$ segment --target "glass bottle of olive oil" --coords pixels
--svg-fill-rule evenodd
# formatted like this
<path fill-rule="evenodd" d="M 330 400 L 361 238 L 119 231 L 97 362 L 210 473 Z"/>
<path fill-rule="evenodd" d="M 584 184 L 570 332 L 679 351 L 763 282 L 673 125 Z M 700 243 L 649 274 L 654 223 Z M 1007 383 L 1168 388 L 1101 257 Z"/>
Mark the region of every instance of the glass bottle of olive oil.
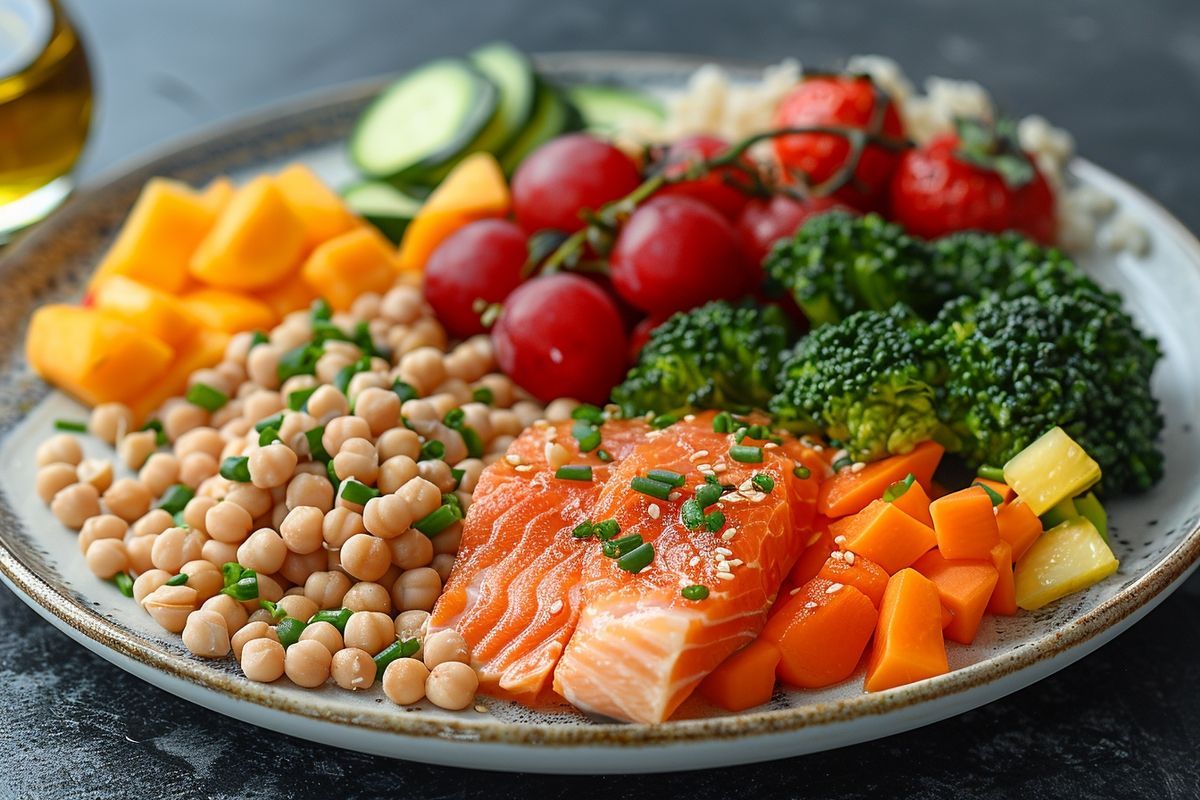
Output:
<path fill-rule="evenodd" d="M 71 187 L 70 173 L 86 141 L 92 112 L 92 89 L 90 72 L 83 45 L 58 0 L 0 0 L 0 243 L 17 230 L 44 216 L 66 197 Z"/>

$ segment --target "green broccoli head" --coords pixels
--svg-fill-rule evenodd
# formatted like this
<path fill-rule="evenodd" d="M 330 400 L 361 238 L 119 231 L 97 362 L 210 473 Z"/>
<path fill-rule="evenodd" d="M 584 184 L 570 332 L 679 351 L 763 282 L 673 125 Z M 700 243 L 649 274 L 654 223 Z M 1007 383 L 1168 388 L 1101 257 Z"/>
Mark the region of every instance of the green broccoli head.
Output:
<path fill-rule="evenodd" d="M 904 233 L 903 228 L 875 214 L 860 216 L 835 211 L 810 218 L 791 239 L 777 244 L 764 262 L 764 268 L 769 277 L 791 292 L 813 327 L 838 322 L 856 311 L 866 309 L 885 310 L 898 302 L 905 302 L 924 316 L 937 311 L 928 305 L 934 298 L 928 281 L 934 276 L 928 267 L 928 253 L 924 243 Z"/>
<path fill-rule="evenodd" d="M 1012 298 L 959 299 L 948 304 L 932 324 L 935 351 L 946 366 L 946 381 L 939 391 L 938 406 L 943 419 L 961 439 L 961 453 L 970 465 L 1003 464 L 1054 425 L 1062 426 L 1102 467 L 1101 491 L 1106 494 L 1147 489 L 1162 476 L 1162 456 L 1157 443 L 1164 421 L 1150 387 L 1151 374 L 1161 354 L 1156 342 L 1140 333 L 1129 316 L 1107 302 L 1106 296 L 1080 291 L 1043 297 L 1029 295 Z"/>
<path fill-rule="evenodd" d="M 930 354 L 929 328 L 905 305 L 897 305 L 886 311 L 859 311 L 836 323 L 819 327 L 798 343 L 783 369 L 780 391 L 769 408 L 780 424 L 805 432 L 819 432 L 840 441 L 853 459 L 867 462 L 891 454 L 908 452 L 919 442 L 932 438 L 944 439 L 945 430 L 935 410 L 936 390 L 943 378 L 941 366 Z"/>
<path fill-rule="evenodd" d="M 736 305 L 723 301 L 714 301 L 693 310 L 676 314 L 654 330 L 624 382 L 613 391 L 613 398 L 626 415 L 680 413 L 698 409 L 723 409 L 743 413 L 755 409 L 764 409 L 775 391 L 782 356 L 792 339 L 791 327 L 784 312 L 776 306 L 758 306 L 751 303 Z"/>

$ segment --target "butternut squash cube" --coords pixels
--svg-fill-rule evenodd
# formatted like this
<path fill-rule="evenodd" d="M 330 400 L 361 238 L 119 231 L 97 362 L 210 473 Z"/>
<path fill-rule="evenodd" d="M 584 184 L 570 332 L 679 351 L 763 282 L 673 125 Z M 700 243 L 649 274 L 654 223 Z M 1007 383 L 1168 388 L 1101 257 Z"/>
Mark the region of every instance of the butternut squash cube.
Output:
<path fill-rule="evenodd" d="M 112 245 L 101 262 L 92 280 L 93 287 L 112 275 L 121 275 L 172 294 L 179 293 L 189 282 L 188 265 L 194 253 L 216 222 L 216 213 L 202 197 L 183 184 L 163 178 L 153 178 L 147 183 Z"/>
<path fill-rule="evenodd" d="M 264 330 L 273 326 L 277 321 L 276 316 L 266 304 L 248 295 L 217 289 L 200 289 L 187 294 L 182 299 L 188 310 L 208 328 L 231 333 L 247 330 Z"/>
<path fill-rule="evenodd" d="M 270 308 L 277 318 L 281 319 L 290 313 L 309 307 L 313 301 L 317 299 L 319 295 L 300 274 L 296 274 L 285 279 L 277 286 L 255 294 L 255 298 Z"/>
<path fill-rule="evenodd" d="M 293 162 L 276 176 L 276 182 L 293 212 L 302 220 L 306 231 L 307 247 L 311 249 L 328 240 L 359 226 L 361 222 L 343 202 L 341 198 L 303 164 Z"/>
<path fill-rule="evenodd" d="M 89 405 L 113 401 L 129 402 L 160 377 L 174 356 L 172 348 L 157 338 L 106 312 L 69 305 L 47 305 L 38 309 L 32 317 L 26 339 L 26 357 L 33 369 L 43 378 Z"/>
<path fill-rule="evenodd" d="M 292 211 L 276 183 L 269 176 L 261 176 L 239 189 L 219 217 L 213 228 L 200 244 L 190 262 L 191 275 L 204 283 L 222 289 L 254 290 L 269 287 L 293 272 L 303 256 L 306 245 L 306 235 L 303 221 Z"/>
<path fill-rule="evenodd" d="M 93 307 L 119 318 L 161 340 L 176 350 L 191 339 L 200 327 L 200 322 L 177 297 L 123 276 L 115 275 L 100 283 L 92 292 Z"/>
<path fill-rule="evenodd" d="M 302 269 L 303 278 L 329 302 L 332 308 L 339 311 L 348 310 L 356 297 L 365 292 L 383 293 L 395 283 L 397 276 L 395 252 L 386 238 L 373 228 L 362 227 L 341 235 L 321 245 L 309 256 Z"/>
<path fill-rule="evenodd" d="M 228 177 L 222 176 L 210 182 L 200 193 L 201 200 L 210 207 L 215 215 L 219 215 L 232 199 L 236 191 L 236 187 Z"/>
<path fill-rule="evenodd" d="M 175 359 L 162 374 L 130 403 L 137 424 L 141 424 L 170 398 L 183 394 L 186 390 L 189 377 L 196 370 L 215 365 L 222 360 L 231 335 L 223 331 L 201 329 L 193 340 L 177 353 Z"/>

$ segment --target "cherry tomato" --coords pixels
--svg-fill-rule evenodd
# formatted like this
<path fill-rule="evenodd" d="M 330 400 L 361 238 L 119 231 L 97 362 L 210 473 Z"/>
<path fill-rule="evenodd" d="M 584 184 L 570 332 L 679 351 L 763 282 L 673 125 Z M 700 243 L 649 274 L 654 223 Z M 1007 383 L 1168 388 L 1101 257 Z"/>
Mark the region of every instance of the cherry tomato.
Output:
<path fill-rule="evenodd" d="M 731 221 L 735 221 L 751 197 L 747 193 L 737 188 L 735 184 L 747 184 L 748 178 L 745 173 L 735 167 L 721 167 L 698 179 L 669 184 L 658 191 L 657 196 L 684 196 L 697 200 L 715 209 Z M 728 150 L 728 143 L 717 137 L 705 135 L 692 135 L 674 142 L 669 148 L 664 159 L 663 174 L 668 178 L 682 175 L 690 167 L 698 163 L 718 156 Z M 739 160 L 747 169 L 754 169 L 754 164 L 749 158 L 743 157 Z"/>
<path fill-rule="evenodd" d="M 830 197 L 817 197 L 803 201 L 784 195 L 775 195 L 768 199 L 753 199 L 746 207 L 738 219 L 735 226 L 743 249 L 753 264 L 759 267 L 758 275 L 761 279 L 761 265 L 774 244 L 781 239 L 791 237 L 808 218 L 832 210 L 851 210 L 846 206 Z"/>
<path fill-rule="evenodd" d="M 1053 243 L 1057 228 L 1054 193 L 1031 160 L 1026 161 L 1032 171 L 1028 182 L 1014 184 L 997 170 L 982 165 L 978 158 L 968 162 L 960 152 L 960 140 L 956 134 L 945 134 L 934 139 L 923 147 L 906 153 L 900 163 L 891 186 L 891 216 L 911 233 L 928 239 L 963 230 L 980 230 L 990 232 L 1016 230 L 1044 243 Z M 1008 154 L 1005 158 L 1022 158 L 1022 154 Z"/>
<path fill-rule="evenodd" d="M 448 331 L 456 337 L 463 338 L 486 331 L 481 319 L 482 307 L 503 301 L 522 282 L 521 272 L 528 255 L 525 233 L 516 225 L 506 220 L 488 219 L 469 223 L 444 240 L 429 257 L 425 270 L 424 291 L 426 299 Z"/>
<path fill-rule="evenodd" d="M 775 111 L 774 125 L 778 127 L 832 126 L 862 130 L 900 140 L 906 135 L 894 103 L 866 76 L 814 76 L 804 80 L 781 101 Z M 831 133 L 804 133 L 774 138 L 774 149 L 785 174 L 796 170 L 807 176 L 808 183 L 813 186 L 833 178 L 852 155 L 852 145 L 847 137 Z M 885 202 L 888 184 L 899 158 L 899 153 L 890 151 L 877 144 L 868 144 L 863 150 L 851 182 L 847 181 L 833 194 L 840 200 L 863 211 L 879 210 Z M 877 107 L 879 101 L 886 104 L 881 113 Z"/>
<path fill-rule="evenodd" d="M 751 273 L 732 227 L 719 213 L 698 201 L 683 197 L 661 197 L 652 199 L 634 212 L 618 236 L 610 258 L 611 277 L 616 290 L 633 305 L 652 314 L 692 308 L 712 299 L 739 297 L 748 287 Z"/>
<path fill-rule="evenodd" d="M 554 139 L 537 149 L 522 162 L 513 177 L 511 186 L 514 211 L 518 222 L 529 234 L 544 229 L 555 229 L 569 233 L 581 229 L 585 221 L 579 216 L 582 210 L 597 210 L 605 204 L 628 194 L 641 183 L 640 171 L 634 161 L 614 146 L 585 134 L 571 134 Z"/>
<path fill-rule="evenodd" d="M 559 273 L 535 278 L 521 285 L 508 298 L 491 334 L 498 366 L 517 383 L 544 403 L 560 396 L 601 405 L 625 374 L 627 346 L 621 320 L 613 301 L 595 284 L 578 275 Z"/>

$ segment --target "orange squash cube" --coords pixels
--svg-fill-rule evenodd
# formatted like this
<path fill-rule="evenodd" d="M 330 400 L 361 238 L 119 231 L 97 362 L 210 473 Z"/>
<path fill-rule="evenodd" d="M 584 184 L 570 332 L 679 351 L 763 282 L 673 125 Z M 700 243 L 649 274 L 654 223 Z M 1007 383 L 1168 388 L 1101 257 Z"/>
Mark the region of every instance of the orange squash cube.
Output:
<path fill-rule="evenodd" d="M 1011 616 L 1017 613 L 1014 572 L 1011 546 L 1007 542 L 1002 540 L 992 549 L 992 560 L 997 570 L 998 579 L 987 607 L 987 611 L 996 615 Z"/>
<path fill-rule="evenodd" d="M 779 677 L 787 683 L 803 688 L 818 688 L 835 684 L 847 679 L 856 669 L 876 626 L 877 612 L 869 598 L 854 587 L 817 578 L 807 583 L 775 610 L 760 636 L 778 645 L 781 655 L 778 670 Z"/>
<path fill-rule="evenodd" d="M 699 694 L 713 704 L 731 712 L 743 710 L 764 704 L 771 699 L 776 681 L 776 669 L 781 657 L 778 647 L 770 641 L 760 638 L 730 656 L 702 680 L 698 688 Z"/>
<path fill-rule="evenodd" d="M 387 239 L 371 227 L 360 227 L 328 241 L 318 247 L 307 259 L 302 270 L 303 279 L 329 302 L 332 308 L 339 311 L 348 310 L 356 297 L 366 292 L 384 293 L 396 282 L 397 266 L 394 251 Z"/>
<path fill-rule="evenodd" d="M 273 326 L 277 321 L 277 317 L 266 304 L 246 294 L 209 288 L 192 291 L 183 297 L 182 301 L 189 311 L 207 327 L 228 333 L 233 333 L 249 330 L 265 330 Z"/>
<path fill-rule="evenodd" d="M 294 163 L 287 166 L 276 176 L 275 180 L 290 208 L 301 220 L 305 229 L 307 248 L 311 250 L 322 243 L 363 224 L 344 203 L 340 197 L 303 164 Z"/>
<path fill-rule="evenodd" d="M 913 569 L 903 569 L 890 579 L 880 610 L 875 633 L 875 642 L 868 660 L 864 687 L 866 691 L 880 691 L 943 674 L 949 671 L 942 629 L 943 612 L 938 590 L 934 583 Z"/>
<path fill-rule="evenodd" d="M 200 193 L 200 198 L 213 212 L 214 216 L 219 215 L 227 206 L 236 192 L 236 188 L 232 181 L 227 177 L 222 176 L 211 181 Z"/>
<path fill-rule="evenodd" d="M 1044 532 L 1041 520 L 1025 502 L 1019 499 L 1002 506 L 996 516 L 999 536 L 1010 545 L 1012 552 L 1012 559 L 1015 564 Z"/>
<path fill-rule="evenodd" d="M 888 573 L 881 567 L 862 555 L 850 552 L 837 551 L 829 557 L 816 576 L 831 582 L 853 586 L 869 598 L 877 609 L 880 604 L 889 579 Z"/>
<path fill-rule="evenodd" d="M 297 274 L 284 279 L 278 286 L 257 293 L 253 296 L 272 310 L 277 318 L 281 319 L 290 313 L 307 308 L 320 296 L 307 282 L 301 275 Z"/>
<path fill-rule="evenodd" d="M 914 564 L 913 568 L 936 584 L 943 605 L 953 613 L 953 619 L 944 632 L 947 639 L 969 645 L 974 639 L 980 622 L 998 581 L 998 571 L 991 560 L 948 560 L 936 549 L 926 554 Z"/>
<path fill-rule="evenodd" d="M 835 542 L 841 549 L 865 556 L 892 575 L 913 563 L 937 544 L 934 531 L 892 504 L 881 499 L 874 501 L 861 511 L 853 516 L 837 520 L 829 526 Z"/>
<path fill-rule="evenodd" d="M 991 548 L 1000 540 L 995 510 L 990 497 L 985 490 L 977 486 L 972 486 L 965 489 L 948 494 L 933 501 L 930 506 L 938 548 L 946 559 L 990 559 Z"/>
<path fill-rule="evenodd" d="M 929 510 L 931 500 L 924 488 L 919 482 L 915 482 L 899 497 L 891 502 L 892 504 L 922 523 L 932 528 L 933 522 Z"/>
<path fill-rule="evenodd" d="M 816 576 L 827 559 L 831 551 L 836 549 L 826 524 L 811 530 L 805 543 L 805 548 L 789 573 L 788 579 L 792 586 L 801 586 Z"/>
<path fill-rule="evenodd" d="M 178 349 L 194 336 L 201 323 L 178 297 L 120 275 L 115 275 L 106 279 L 92 290 L 92 307 L 121 319 Z"/>

